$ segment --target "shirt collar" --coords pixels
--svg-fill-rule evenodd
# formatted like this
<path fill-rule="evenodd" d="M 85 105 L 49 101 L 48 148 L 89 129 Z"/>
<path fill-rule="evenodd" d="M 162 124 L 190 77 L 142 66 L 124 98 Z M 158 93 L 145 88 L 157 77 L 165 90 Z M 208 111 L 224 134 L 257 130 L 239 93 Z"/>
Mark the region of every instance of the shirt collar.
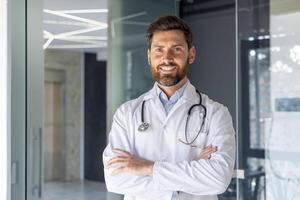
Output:
<path fill-rule="evenodd" d="M 173 102 L 177 102 L 178 99 L 181 98 L 184 92 L 184 91 L 188 84 L 188 81 L 181 87 L 168 99 L 167 95 L 159 88 L 158 84 L 156 84 L 156 94 L 160 99 L 161 100 L 165 102 L 169 102 L 167 101 Z"/>
<path fill-rule="evenodd" d="M 199 102 L 198 101 L 197 99 L 199 98 L 195 88 L 190 82 L 191 81 L 187 80 L 187 84 L 186 82 L 183 87 L 182 87 L 179 89 L 183 88 L 182 98 L 186 100 L 195 101 Z M 154 98 L 159 97 L 159 95 L 158 91 L 159 87 L 158 88 L 157 82 L 155 82 L 153 88 L 144 95 L 143 100 L 146 100 Z M 185 89 L 184 87 L 185 85 Z"/>

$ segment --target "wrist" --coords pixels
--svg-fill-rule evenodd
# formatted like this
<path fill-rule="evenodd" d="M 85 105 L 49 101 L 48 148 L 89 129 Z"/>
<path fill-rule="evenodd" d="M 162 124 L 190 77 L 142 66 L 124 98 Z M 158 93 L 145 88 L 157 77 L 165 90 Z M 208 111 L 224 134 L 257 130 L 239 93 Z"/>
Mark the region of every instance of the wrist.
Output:
<path fill-rule="evenodd" d="M 150 161 L 148 167 L 148 175 L 151 176 L 152 176 L 153 172 L 153 170 L 154 162 Z"/>

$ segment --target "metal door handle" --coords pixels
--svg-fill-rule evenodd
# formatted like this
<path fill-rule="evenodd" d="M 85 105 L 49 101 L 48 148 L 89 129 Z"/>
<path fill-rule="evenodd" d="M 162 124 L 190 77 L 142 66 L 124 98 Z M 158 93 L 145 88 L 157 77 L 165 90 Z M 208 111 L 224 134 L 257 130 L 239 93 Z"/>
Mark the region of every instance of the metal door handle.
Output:
<path fill-rule="evenodd" d="M 43 154 L 42 147 L 42 129 L 40 126 L 39 131 L 39 172 L 38 183 L 39 181 L 38 186 L 38 195 L 40 199 L 42 196 L 42 152 Z"/>
<path fill-rule="evenodd" d="M 32 183 L 33 187 L 32 188 L 32 192 L 33 196 L 40 198 L 42 197 L 42 128 L 32 128 L 32 133 L 33 137 L 32 139 L 33 143 L 32 156 L 32 162 L 33 160 L 32 167 L 32 175 L 33 173 L 32 180 L 33 180 Z M 36 172 L 38 172 L 37 176 L 36 177 Z"/>

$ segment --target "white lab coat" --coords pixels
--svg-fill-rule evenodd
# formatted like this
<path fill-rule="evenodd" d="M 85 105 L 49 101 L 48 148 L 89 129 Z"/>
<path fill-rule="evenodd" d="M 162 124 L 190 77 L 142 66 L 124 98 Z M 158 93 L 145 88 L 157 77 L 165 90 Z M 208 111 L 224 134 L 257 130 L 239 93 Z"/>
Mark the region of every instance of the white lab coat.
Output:
<path fill-rule="evenodd" d="M 103 153 L 103 157 L 105 177 L 106 184 L 108 191 L 125 195 L 125 200 L 174 200 L 178 199 L 183 200 L 213 200 L 218 199 L 217 194 L 223 193 L 227 188 L 231 180 L 235 159 L 235 133 L 232 124 L 232 120 L 227 108 L 220 104 L 209 99 L 207 95 L 201 94 L 203 103 L 207 109 L 207 115 L 203 130 L 194 143 L 202 147 L 212 144 L 218 147 L 218 151 L 212 155 L 211 159 L 207 160 L 193 160 L 200 155 L 202 148 L 194 148 L 178 142 L 179 138 L 185 141 L 184 129 L 187 118 L 188 109 L 194 104 L 199 103 L 199 97 L 195 91 L 195 88 L 189 82 L 182 96 L 167 115 L 157 94 L 157 84 L 151 90 L 138 98 L 125 103 L 116 111 L 109 137 L 109 142 Z M 115 176 L 111 175 L 111 171 L 105 168 L 108 160 L 116 156 L 116 154 L 112 152 L 112 148 L 119 148 L 145 159 L 154 161 L 153 176 L 138 176 L 128 173 L 123 173 Z M 187 134 L 190 142 L 197 133 L 201 124 L 199 106 L 193 110 L 189 120 Z M 144 121 L 150 123 L 149 129 L 144 132 L 139 132 L 138 127 L 141 123 L 141 109 L 143 100 L 145 100 L 144 115 Z"/>

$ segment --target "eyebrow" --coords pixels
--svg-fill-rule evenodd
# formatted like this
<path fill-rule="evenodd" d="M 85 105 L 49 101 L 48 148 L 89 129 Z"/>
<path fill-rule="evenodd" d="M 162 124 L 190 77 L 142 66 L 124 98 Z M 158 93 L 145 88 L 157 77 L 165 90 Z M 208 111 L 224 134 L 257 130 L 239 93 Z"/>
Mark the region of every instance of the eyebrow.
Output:
<path fill-rule="evenodd" d="M 178 47 L 179 46 L 180 47 L 184 47 L 184 44 L 175 44 L 170 47 Z M 156 45 L 151 45 L 154 47 L 166 47 L 163 45 L 158 45 L 160 44 Z"/>

